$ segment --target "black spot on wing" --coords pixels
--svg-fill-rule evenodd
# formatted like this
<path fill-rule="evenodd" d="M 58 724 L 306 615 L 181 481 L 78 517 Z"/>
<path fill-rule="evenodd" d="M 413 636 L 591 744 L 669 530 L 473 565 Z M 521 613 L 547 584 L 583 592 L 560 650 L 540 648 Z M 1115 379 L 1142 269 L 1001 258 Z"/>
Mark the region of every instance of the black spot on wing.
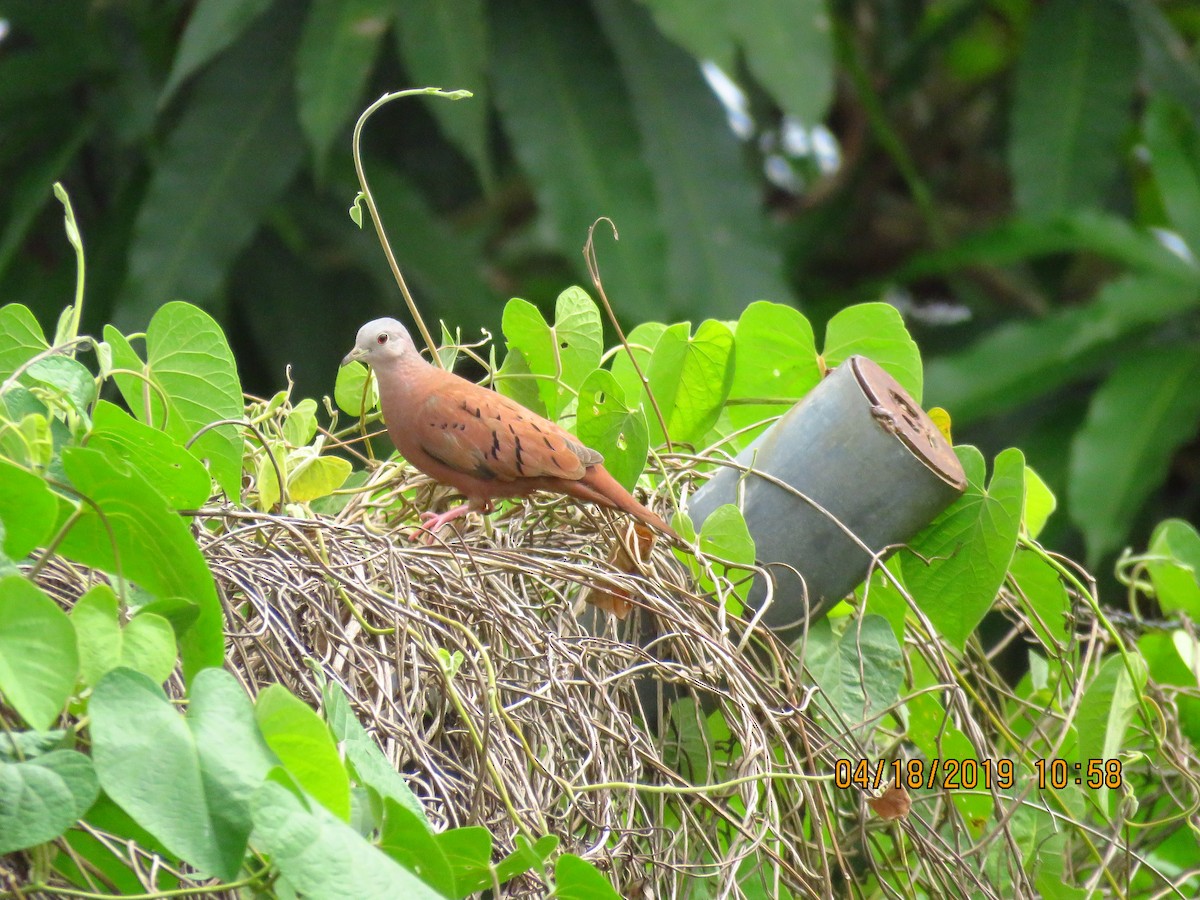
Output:
<path fill-rule="evenodd" d="M 493 440 L 490 452 L 491 457 L 495 460 L 498 460 L 498 455 L 500 448 L 500 441 L 497 432 L 493 429 L 492 434 Z"/>
<path fill-rule="evenodd" d="M 519 474 L 524 475 L 523 469 L 522 450 L 521 440 L 520 440 L 519 436 L 515 438 L 515 452 L 517 469 Z"/>

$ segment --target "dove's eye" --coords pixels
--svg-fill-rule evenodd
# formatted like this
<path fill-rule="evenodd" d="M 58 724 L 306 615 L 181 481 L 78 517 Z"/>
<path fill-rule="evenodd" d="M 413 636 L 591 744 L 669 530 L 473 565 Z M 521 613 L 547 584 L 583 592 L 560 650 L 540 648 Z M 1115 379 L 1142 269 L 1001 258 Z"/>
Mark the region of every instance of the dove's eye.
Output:
<path fill-rule="evenodd" d="M 377 343 L 381 345 L 386 343 L 388 339 L 387 333 L 380 333 L 377 338 Z"/>

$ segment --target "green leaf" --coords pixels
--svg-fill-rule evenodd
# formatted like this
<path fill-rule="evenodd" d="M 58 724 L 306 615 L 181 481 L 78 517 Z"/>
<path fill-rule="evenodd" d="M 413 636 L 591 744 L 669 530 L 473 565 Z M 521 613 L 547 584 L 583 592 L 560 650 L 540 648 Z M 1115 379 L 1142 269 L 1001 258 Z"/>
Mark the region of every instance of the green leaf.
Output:
<path fill-rule="evenodd" d="M 145 676 L 127 669 L 112 670 L 96 686 L 89 704 L 90 728 L 96 770 L 105 793 L 168 849 L 204 873 L 231 880 L 240 868 L 250 827 L 246 784 L 260 784 L 271 759 L 256 731 L 247 730 L 249 702 L 232 676 L 217 669 L 207 670 L 195 678 L 187 722 L 175 709 L 158 685 Z"/>
<path fill-rule="evenodd" d="M 1161 201 L 1171 219 L 1171 224 L 1188 246 L 1194 256 L 1200 254 L 1200 137 L 1189 115 L 1183 109 L 1156 95 L 1146 113 L 1143 129 L 1151 160 L 1151 168 Z"/>
<path fill-rule="evenodd" d="M 727 601 L 732 612 L 738 616 L 752 586 L 750 572 L 745 568 L 755 563 L 755 544 L 740 509 L 734 504 L 723 504 L 711 512 L 702 524 L 698 543 L 702 553 L 724 560 L 731 564 L 715 563 L 713 568 L 718 576 L 724 576 L 730 580 L 740 603 L 733 602 L 731 597 Z M 698 574 L 702 590 L 715 591 L 715 585 L 702 569 Z"/>
<path fill-rule="evenodd" d="M 14 560 L 22 560 L 36 547 L 43 545 L 52 533 L 57 515 L 58 502 L 43 478 L 0 457 L 0 520 L 3 524 L 4 533 L 1 545 L 4 555 Z"/>
<path fill-rule="evenodd" d="M 530 845 L 524 836 L 516 835 L 514 840 L 516 849 L 495 865 L 497 881 L 503 884 L 518 876 L 536 868 L 540 869 L 547 858 L 558 846 L 560 842 L 556 835 L 546 835 Z"/>
<path fill-rule="evenodd" d="M 65 404 L 78 415 L 86 419 L 90 407 L 97 397 L 96 383 L 90 372 L 82 364 L 71 358 L 63 356 L 52 356 L 37 361 L 27 369 L 22 380 L 27 384 L 37 385 L 50 390 L 65 400 Z"/>
<path fill-rule="evenodd" d="M 1036 539 L 1057 507 L 1057 498 L 1042 478 L 1030 467 L 1026 465 L 1025 476 L 1025 493 L 1023 519 L 1024 528 L 1030 539 Z"/>
<path fill-rule="evenodd" d="M 627 404 L 624 391 L 609 370 L 595 369 L 584 381 L 580 388 L 575 431 L 580 440 L 603 455 L 605 467 L 623 487 L 631 491 L 645 467 L 649 446 L 648 429 L 645 415 L 640 407 L 631 409 Z"/>
<path fill-rule="evenodd" d="M 1120 163 L 1120 144 L 1130 123 L 1137 66 L 1137 48 L 1126 6 L 1113 0 L 1079 3 L 1074 0 L 1051 0 L 1033 17 L 1017 67 L 1009 153 L 1018 208 L 1031 215 L 1045 216 L 1077 208 L 1103 205 Z"/>
<path fill-rule="evenodd" d="M 1015 552 L 1024 496 L 1024 457 L 1018 449 L 1004 450 L 994 461 L 992 479 L 985 487 L 985 463 L 982 454 L 972 446 L 961 446 L 954 448 L 969 482 L 965 493 L 910 542 L 911 552 L 902 552 L 901 565 L 904 581 L 918 604 L 941 634 L 960 650 L 993 603 Z"/>
<path fill-rule="evenodd" d="M 459 890 L 451 866 L 423 815 L 419 815 L 390 797 L 385 797 L 384 802 L 384 816 L 378 845 L 380 850 L 418 877 L 443 897 L 454 897 L 465 896 L 466 892 Z"/>
<path fill-rule="evenodd" d="M 631 353 L 644 375 L 648 369 L 652 351 L 667 328 L 665 324 L 657 322 L 646 322 L 638 325 L 626 335 L 629 351 L 622 347 L 618 347 L 612 360 L 611 371 L 623 390 L 627 402 L 643 396 L 644 392 L 643 386 L 631 359 Z M 652 408 L 646 402 L 645 409 L 647 417 L 652 415 Z"/>
<path fill-rule="evenodd" d="M 641 318 L 645 309 L 662 309 L 664 293 L 669 309 L 694 315 L 697 310 L 716 317 L 736 318 L 748 302 L 761 299 L 783 301 L 792 295 L 782 276 L 782 257 L 773 235 L 765 229 L 759 180 L 749 174 L 741 146 L 729 127 L 726 113 L 702 77 L 696 61 L 661 35 L 644 9 L 613 0 L 597 0 L 592 4 L 614 49 L 636 116 L 643 156 L 650 171 L 666 243 L 666 292 L 656 287 L 651 303 L 629 310 Z M 627 220 L 614 214 L 624 243 L 629 236 Z M 607 127 L 621 127 L 617 122 L 597 117 Z M 617 264 L 615 260 L 602 270 L 605 276 Z"/>
<path fill-rule="evenodd" d="M 208 472 L 195 456 L 164 432 L 139 422 L 114 404 L 101 400 L 96 405 L 92 418 L 92 429 L 87 438 L 88 447 L 104 452 L 108 457 L 126 462 L 155 486 L 174 509 L 189 509 L 199 507 L 210 497 L 212 485 Z"/>
<path fill-rule="evenodd" d="M 835 367 L 852 355 L 859 354 L 870 358 L 886 371 L 920 404 L 922 399 L 923 373 L 919 349 L 909 334 L 898 310 L 890 304 L 880 302 L 861 304 L 845 308 L 836 314 L 827 325 L 823 357 L 828 368 Z"/>
<path fill-rule="evenodd" d="M 58 837 L 86 813 L 98 797 L 99 787 L 91 761 L 85 754 L 63 748 L 22 762 L 0 762 L 0 855 L 35 846 Z"/>
<path fill-rule="evenodd" d="M 242 443 L 237 424 L 205 428 L 222 419 L 242 420 L 243 412 L 241 388 L 234 358 L 220 326 L 206 312 L 189 304 L 175 301 L 163 305 L 152 318 L 146 336 L 147 362 L 143 365 L 120 333 L 106 325 L 105 338 L 112 345 L 115 365 L 145 372 L 151 383 L 160 389 L 148 391 L 140 379 L 119 376 L 115 378 L 129 407 L 140 420 L 162 430 L 201 459 L 207 459 L 215 480 L 231 498 L 240 495 Z"/>
<path fill-rule="evenodd" d="M 1016 583 L 1022 603 L 1026 604 L 1029 623 L 1041 643 L 1049 647 L 1064 647 L 1069 644 L 1071 635 L 1071 599 L 1057 571 L 1034 552 L 1019 548 L 1009 566 L 1009 575 Z"/>
<path fill-rule="evenodd" d="M 724 323 L 706 319 L 691 336 L 689 323 L 678 323 L 665 330 L 655 346 L 646 373 L 672 441 L 688 443 L 698 440 L 713 426 L 728 395 L 733 376 L 733 334 Z M 647 400 L 646 406 L 652 446 L 658 446 L 665 438 Z"/>
<path fill-rule="evenodd" d="M 727 72 L 732 71 L 735 64 L 735 47 L 730 29 L 729 5 L 727 0 L 640 0 L 651 12 L 662 33 L 687 51 L 698 60 L 711 60 Z"/>
<path fill-rule="evenodd" d="M 728 24 L 741 46 L 749 69 L 783 111 L 808 127 L 824 120 L 833 93 L 834 77 L 834 53 L 831 16 L 825 0 L 740 0 L 727 5 Z"/>
<path fill-rule="evenodd" d="M 1145 661 L 1132 653 L 1129 658 L 1130 668 L 1121 656 L 1114 654 L 1103 661 L 1099 672 L 1085 690 L 1079 704 L 1075 722 L 1078 735 L 1077 749 L 1075 759 L 1083 764 L 1092 759 L 1109 760 L 1118 758 L 1125 745 L 1125 736 L 1139 709 L 1137 699 L 1146 686 L 1147 672 Z M 1111 812 L 1112 792 L 1106 785 L 1097 790 L 1090 789 L 1101 811 L 1107 815 Z"/>
<path fill-rule="evenodd" d="M 277 782 L 266 782 L 255 796 L 253 812 L 254 824 L 253 845 L 267 853 L 289 887 L 302 896 L 362 900 L 392 900 L 397 897 L 413 900 L 444 900 L 444 897 L 368 842 L 351 828 L 320 806 L 307 807 L 303 801 Z"/>
<path fill-rule="evenodd" d="M 350 812 L 350 793 L 348 777 L 328 728 L 313 710 L 279 684 L 271 684 L 259 694 L 255 709 L 256 720 L 268 745 L 281 761 L 286 769 L 304 789 L 343 821 L 348 821 Z"/>
<path fill-rule="evenodd" d="M 0 691 L 6 702 L 35 730 L 45 730 L 54 722 L 74 689 L 79 663 L 74 631 L 66 614 L 35 585 L 19 575 L 10 575 L 0 580 Z"/>
<path fill-rule="evenodd" d="M 891 626 L 882 616 L 866 616 L 861 619 L 842 619 L 836 631 L 828 617 L 811 624 L 806 637 L 804 663 L 806 669 L 821 690 L 821 698 L 841 720 L 851 724 L 869 722 L 873 726 L 876 715 L 896 703 L 904 676 L 903 655 Z"/>
<path fill-rule="evenodd" d="M 1155 631 L 1142 634 L 1137 643 L 1138 654 L 1146 661 L 1150 676 L 1157 685 L 1170 685 L 1186 689 L 1173 693 L 1172 698 L 1178 711 L 1180 729 L 1185 737 L 1194 745 L 1200 741 L 1200 698 L 1195 696 L 1194 687 L 1200 679 L 1200 643 L 1184 628 L 1168 632 Z"/>
<path fill-rule="evenodd" d="M 393 5 L 383 0 L 314 0 L 308 10 L 295 60 L 299 117 L 312 146 L 318 173 L 323 171 L 331 144 L 344 128 L 357 107 L 368 76 L 373 66 L 382 36 L 389 26 Z"/>
<path fill-rule="evenodd" d="M 667 237 L 656 212 L 655 191 L 640 144 L 619 73 L 584 4 L 514 0 L 491 10 L 490 74 L 501 121 L 519 163 L 534 184 L 544 237 L 569 261 L 578 266 L 589 229 L 599 216 L 608 216 L 620 230 L 620 242 L 609 241 L 604 225 L 596 232 L 606 294 L 617 310 L 634 317 L 661 301 L 668 282 L 664 261 Z M 675 112 L 687 108 L 681 97 Z"/>
<path fill-rule="evenodd" d="M 1154 588 L 1155 596 L 1163 613 L 1169 616 L 1180 611 L 1195 620 L 1200 618 L 1200 536 L 1192 525 L 1182 519 L 1168 519 L 1159 523 L 1150 539 L 1145 566 Z"/>
<path fill-rule="evenodd" d="M 159 108 L 164 107 L 182 83 L 240 37 L 253 21 L 272 5 L 273 0 L 198 0 L 180 40 L 170 74 L 159 98 Z"/>
<path fill-rule="evenodd" d="M 291 447 L 299 447 L 307 445 L 314 437 L 317 427 L 316 411 L 317 407 L 316 401 L 310 398 L 302 400 L 287 413 L 283 426 L 283 437 Z"/>
<path fill-rule="evenodd" d="M 352 362 L 339 368 L 335 383 L 334 399 L 339 409 L 352 416 L 361 417 L 378 407 L 379 400 L 377 386 L 368 368 L 360 362 Z"/>
<path fill-rule="evenodd" d="M 1125 276 L 1102 287 L 1090 305 L 1064 310 L 1037 321 L 1017 322 L 999 326 L 966 351 L 931 360 L 925 369 L 928 403 L 950 410 L 958 427 L 1018 406 L 1110 364 L 1117 349 L 1124 349 L 1137 334 L 1159 323 L 1170 321 L 1197 308 L 1200 292 L 1194 284 L 1145 276 Z"/>
<path fill-rule="evenodd" d="M 81 505 L 79 517 L 58 548 L 65 557 L 129 578 L 162 600 L 179 597 L 196 604 L 200 611 L 193 625 L 179 637 L 184 675 L 188 679 L 205 666 L 222 664 L 224 658 L 223 615 L 212 575 L 192 535 L 188 523 L 167 507 L 166 501 L 139 473 L 100 451 L 87 448 L 66 448 L 63 452 L 63 466 L 74 487 L 93 502 Z"/>
<path fill-rule="evenodd" d="M 335 682 L 327 681 L 322 690 L 325 717 L 332 732 L 360 784 L 371 788 L 387 799 L 393 800 L 410 811 L 424 822 L 425 830 L 431 830 L 422 805 L 376 743 L 367 733 L 354 714 L 344 691 Z"/>
<path fill-rule="evenodd" d="M 144 323 L 162 302 L 181 297 L 204 304 L 216 301 L 230 265 L 251 240 L 267 211 L 296 172 L 302 159 L 302 138 L 294 113 L 292 50 L 296 39 L 290 16 L 272 16 L 263 18 L 197 79 L 178 121 L 155 160 L 153 172 L 135 221 L 125 289 L 117 307 L 120 320 Z"/>
<path fill-rule="evenodd" d="M 603 338 L 599 309 L 582 288 L 574 287 L 561 292 L 557 300 L 554 326 L 549 326 L 534 305 L 515 297 L 505 305 L 502 327 L 508 347 L 519 351 L 536 379 L 539 396 L 551 419 L 557 419 L 565 408 L 575 399 L 575 393 L 588 375 L 599 365 L 603 348 Z"/>
<path fill-rule="evenodd" d="M 814 335 L 809 321 L 794 307 L 764 301 L 756 301 L 748 306 L 739 318 L 735 334 L 734 372 L 727 403 L 731 424 L 736 428 L 742 428 L 783 413 L 821 381 L 822 374 L 817 359 Z M 773 403 L 749 403 L 756 400 L 777 401 Z M 755 437 L 753 433 L 746 436 L 745 444 Z"/>
<path fill-rule="evenodd" d="M 0 307 L 0 382 L 8 378 L 18 368 L 36 355 L 49 347 L 41 328 L 33 314 L 26 306 L 14 302 Z"/>
<path fill-rule="evenodd" d="M 1086 420 L 1072 442 L 1067 496 L 1071 520 L 1083 531 L 1092 565 L 1121 544 L 1136 514 L 1152 491 L 1160 485 L 1177 449 L 1194 436 L 1200 415 L 1200 393 L 1194 389 L 1200 374 L 1200 345 L 1156 347 L 1153 352 L 1124 359 L 1093 395 Z"/>
<path fill-rule="evenodd" d="M 444 133 L 472 163 L 486 188 L 493 179 L 493 168 L 488 150 L 488 123 L 489 95 L 486 71 L 488 59 L 486 10 L 483 0 L 409 0 L 395 7 L 398 22 L 397 41 L 404 67 L 415 83 L 470 90 L 474 96 L 465 102 L 452 104 L 432 99 L 428 106 Z"/>
<path fill-rule="evenodd" d="M 328 495 L 342 486 L 352 471 L 352 466 L 349 461 L 339 457 L 317 455 L 315 448 L 303 447 L 289 454 L 287 473 L 288 498 L 293 502 L 304 503 Z"/>
<path fill-rule="evenodd" d="M 492 836 L 488 830 L 480 826 L 469 826 L 452 829 L 435 835 L 435 839 L 454 876 L 458 898 L 463 898 L 491 884 L 491 868 Z"/>
<path fill-rule="evenodd" d="M 86 686 L 94 687 L 107 672 L 122 666 L 144 674 L 159 685 L 171 676 L 176 663 L 176 647 L 174 633 L 169 622 L 161 616 L 151 613 L 143 613 L 135 617 L 123 628 L 119 623 L 117 598 L 108 585 L 100 584 L 92 588 L 77 601 L 69 616 L 75 629 L 80 661 L 80 677 Z"/>
<path fill-rule="evenodd" d="M 557 860 L 555 866 L 556 888 L 554 894 L 555 900 L 620 900 L 620 896 L 595 866 L 574 854 L 564 853 Z"/>

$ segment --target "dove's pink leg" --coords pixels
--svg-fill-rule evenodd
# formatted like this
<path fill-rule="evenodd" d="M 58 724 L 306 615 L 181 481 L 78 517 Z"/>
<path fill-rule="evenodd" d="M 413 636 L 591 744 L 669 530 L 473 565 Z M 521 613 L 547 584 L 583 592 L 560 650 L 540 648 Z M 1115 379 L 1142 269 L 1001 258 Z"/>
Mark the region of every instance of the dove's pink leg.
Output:
<path fill-rule="evenodd" d="M 473 501 L 454 507 L 442 513 L 435 513 L 428 511 L 421 514 L 421 526 L 411 534 L 411 540 L 421 540 L 426 544 L 432 543 L 435 539 L 437 531 L 450 522 L 471 512 L 479 512 L 486 513 L 491 512 L 492 508 L 490 501 Z"/>

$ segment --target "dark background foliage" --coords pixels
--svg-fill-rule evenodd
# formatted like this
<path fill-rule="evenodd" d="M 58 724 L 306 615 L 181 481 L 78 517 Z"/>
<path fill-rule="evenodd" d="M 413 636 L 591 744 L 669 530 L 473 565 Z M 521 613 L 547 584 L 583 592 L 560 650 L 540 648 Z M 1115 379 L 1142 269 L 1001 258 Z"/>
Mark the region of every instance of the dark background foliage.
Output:
<path fill-rule="evenodd" d="M 371 122 L 364 141 L 365 162 L 393 245 L 426 315 L 476 338 L 480 327 L 497 330 L 503 301 L 514 294 L 546 306 L 565 285 L 587 281 L 580 249 L 597 216 L 615 220 L 621 241 L 597 240 L 605 286 L 622 321 L 730 318 L 758 298 L 797 304 L 818 326 L 849 302 L 885 298 L 899 305 L 927 356 L 927 402 L 949 408 L 957 436 L 993 450 L 1017 444 L 1068 507 L 1045 540 L 1101 563 L 1168 514 L 1195 519 L 1200 468 L 1195 439 L 1200 412 L 1195 310 L 1200 296 L 1200 142 L 1199 11 L 1195 3 L 1140 0 L 863 0 L 590 0 L 201 0 L 190 2 L 0 1 L 0 301 L 27 303 L 47 325 L 73 294 L 74 263 L 49 186 L 62 179 L 71 194 L 89 250 L 85 332 L 108 322 L 140 329 L 163 302 L 182 298 L 206 307 L 227 327 L 248 389 L 273 393 L 289 363 L 302 396 L 330 392 L 336 364 L 363 320 L 403 309 L 373 233 L 358 230 L 345 212 L 356 192 L 348 134 L 361 107 L 385 91 L 424 83 L 474 91 L 472 101 L 413 100 L 391 105 Z M 704 72 L 722 72 L 740 91 L 719 100 Z"/>

